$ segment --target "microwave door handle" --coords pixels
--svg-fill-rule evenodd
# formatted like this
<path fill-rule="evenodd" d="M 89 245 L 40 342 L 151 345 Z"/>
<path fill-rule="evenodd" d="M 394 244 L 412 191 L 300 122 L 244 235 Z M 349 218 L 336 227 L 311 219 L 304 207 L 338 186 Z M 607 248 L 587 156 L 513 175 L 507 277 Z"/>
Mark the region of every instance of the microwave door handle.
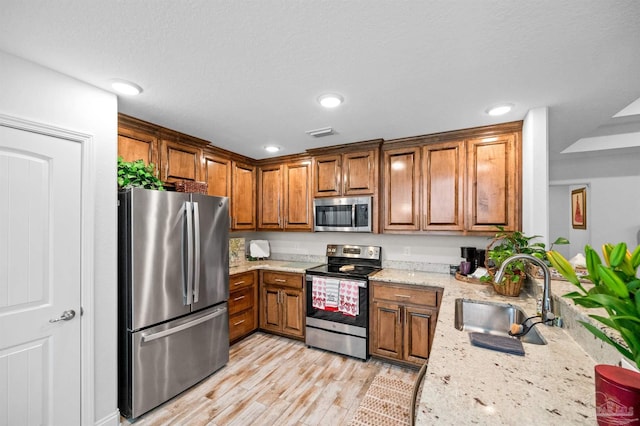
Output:
<path fill-rule="evenodd" d="M 354 227 L 356 226 L 356 203 L 352 204 L 351 219 L 351 226 Z"/>
<path fill-rule="evenodd" d="M 200 250 L 200 226 L 199 209 L 198 202 L 193 202 L 193 216 L 194 228 L 193 232 L 194 238 L 194 270 L 193 277 L 194 275 L 193 284 L 193 303 L 198 302 L 199 298 L 200 276 L 200 259 L 201 255 Z"/>

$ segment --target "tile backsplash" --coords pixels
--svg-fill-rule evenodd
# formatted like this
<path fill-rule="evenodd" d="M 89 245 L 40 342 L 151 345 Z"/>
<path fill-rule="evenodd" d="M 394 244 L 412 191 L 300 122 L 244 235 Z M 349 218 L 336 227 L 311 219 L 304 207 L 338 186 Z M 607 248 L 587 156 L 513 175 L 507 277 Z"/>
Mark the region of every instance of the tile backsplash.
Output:
<path fill-rule="evenodd" d="M 245 261 L 245 238 L 230 238 L 229 243 L 229 266 L 235 266 Z"/>

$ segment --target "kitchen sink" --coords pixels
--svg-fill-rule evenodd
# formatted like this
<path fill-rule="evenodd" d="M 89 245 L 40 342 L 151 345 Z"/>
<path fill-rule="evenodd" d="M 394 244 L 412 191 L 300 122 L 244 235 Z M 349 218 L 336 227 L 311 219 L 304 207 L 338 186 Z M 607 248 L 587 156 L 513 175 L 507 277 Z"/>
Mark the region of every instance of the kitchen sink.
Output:
<path fill-rule="evenodd" d="M 459 330 L 470 332 L 480 332 L 494 335 L 509 336 L 510 325 L 514 323 L 521 324 L 529 317 L 520 307 L 515 305 L 502 303 L 457 298 L 455 302 L 455 315 L 454 326 Z M 537 326 L 529 331 L 526 335 L 518 337 L 522 342 L 541 345 L 547 344 L 546 340 L 539 332 L 536 327 L 541 327 Z M 535 317 L 532 321 L 539 321 Z"/>

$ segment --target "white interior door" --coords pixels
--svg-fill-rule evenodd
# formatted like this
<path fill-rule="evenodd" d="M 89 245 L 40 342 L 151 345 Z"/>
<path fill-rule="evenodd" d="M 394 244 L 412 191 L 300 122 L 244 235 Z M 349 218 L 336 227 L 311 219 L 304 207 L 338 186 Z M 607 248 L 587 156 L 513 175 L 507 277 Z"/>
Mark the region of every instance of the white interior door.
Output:
<path fill-rule="evenodd" d="M 80 351 L 81 201 L 81 144 L 44 134 L 0 126 L 0 425 L 80 425 Z M 51 322 L 61 317 L 66 310 L 66 320 Z"/>

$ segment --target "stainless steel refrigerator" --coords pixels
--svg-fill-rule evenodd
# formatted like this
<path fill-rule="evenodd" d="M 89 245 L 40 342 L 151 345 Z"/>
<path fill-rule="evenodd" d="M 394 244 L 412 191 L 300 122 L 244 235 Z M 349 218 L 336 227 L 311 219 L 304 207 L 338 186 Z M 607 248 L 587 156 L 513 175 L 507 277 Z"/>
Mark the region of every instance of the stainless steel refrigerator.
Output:
<path fill-rule="evenodd" d="M 229 358 L 229 342 L 227 301 L 229 292 L 228 246 L 229 228 L 228 198 L 134 188 L 119 193 L 118 219 L 119 353 L 119 407 L 122 415 L 131 418 L 137 417 L 185 390 L 225 365 Z"/>

